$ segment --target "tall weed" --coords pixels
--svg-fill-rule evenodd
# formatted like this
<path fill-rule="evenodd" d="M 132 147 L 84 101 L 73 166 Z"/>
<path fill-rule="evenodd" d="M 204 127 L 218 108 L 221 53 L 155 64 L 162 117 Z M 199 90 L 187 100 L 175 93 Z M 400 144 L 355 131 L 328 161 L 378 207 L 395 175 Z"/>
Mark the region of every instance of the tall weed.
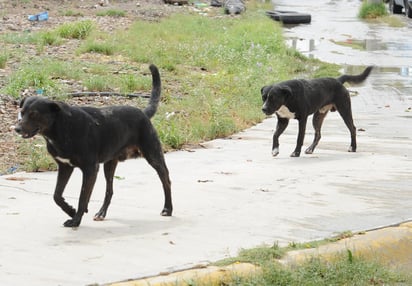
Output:
<path fill-rule="evenodd" d="M 89 20 L 82 20 L 84 21 L 79 21 L 70 23 L 66 23 L 59 26 L 56 30 L 59 36 L 63 38 L 74 39 L 84 39 L 88 36 L 89 36 L 92 31 L 94 27 L 93 21 Z"/>

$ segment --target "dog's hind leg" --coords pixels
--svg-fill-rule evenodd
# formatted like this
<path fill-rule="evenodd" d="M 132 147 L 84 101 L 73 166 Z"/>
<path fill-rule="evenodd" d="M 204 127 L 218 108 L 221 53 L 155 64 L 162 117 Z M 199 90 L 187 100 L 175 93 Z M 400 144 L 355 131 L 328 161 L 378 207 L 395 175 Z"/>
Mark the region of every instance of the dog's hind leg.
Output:
<path fill-rule="evenodd" d="M 79 200 L 77 212 L 75 214 L 72 219 L 67 220 L 64 224 L 65 227 L 77 227 L 80 225 L 83 214 L 87 211 L 88 205 L 93 188 L 96 180 L 99 167 L 98 163 L 85 167 L 81 168 L 83 175 L 82 185 Z"/>
<path fill-rule="evenodd" d="M 118 162 L 117 160 L 112 160 L 110 161 L 105 163 L 104 166 L 104 171 L 106 182 L 106 191 L 105 195 L 104 202 L 100 210 L 95 214 L 94 219 L 94 220 L 99 221 L 104 220 L 105 217 L 107 213 L 107 210 L 110 204 L 112 196 L 113 196 L 113 181 L 115 170 L 117 166 Z"/>
<path fill-rule="evenodd" d="M 146 158 L 149 163 L 156 171 L 162 183 L 164 194 L 165 199 L 164 206 L 161 212 L 162 217 L 163 216 L 171 216 L 173 211 L 171 195 L 171 182 L 169 176 L 169 172 L 166 165 L 163 154 L 160 154 L 162 155 L 154 160 L 149 156 L 149 158 Z"/>
<path fill-rule="evenodd" d="M 328 112 L 329 111 L 326 111 L 322 113 L 318 111 L 313 115 L 313 117 L 312 121 L 315 132 L 314 140 L 313 142 L 305 151 L 306 154 L 312 154 L 315 148 L 318 144 L 321 138 L 321 127 L 324 120 Z"/>
<path fill-rule="evenodd" d="M 160 142 L 157 137 L 154 136 L 150 138 L 145 140 L 141 146 L 141 150 L 144 157 L 147 161 L 156 171 L 161 181 L 163 187 L 165 200 L 164 202 L 164 206 L 161 212 L 161 216 L 171 216 L 173 211 L 171 193 L 171 182 L 169 176 L 169 172 L 167 167 L 165 161 L 163 153 Z"/>
<path fill-rule="evenodd" d="M 351 142 L 348 152 L 356 152 L 357 147 L 356 136 L 356 128 L 354 125 L 352 117 L 352 113 L 349 111 L 345 117 L 341 114 L 343 118 L 345 123 L 349 130 L 351 135 Z"/>
<path fill-rule="evenodd" d="M 356 152 L 357 147 L 356 138 L 356 128 L 354 125 L 351 108 L 351 104 L 349 94 L 347 96 L 347 100 L 346 100 L 342 103 L 336 103 L 336 108 L 343 119 L 345 124 L 348 128 L 350 132 L 351 136 L 351 143 L 348 152 Z"/>
<path fill-rule="evenodd" d="M 63 193 L 69 179 L 72 173 L 74 168 L 71 166 L 67 164 L 58 162 L 58 172 L 57 181 L 54 194 L 54 200 L 57 205 L 66 213 L 71 217 L 74 217 L 76 210 L 71 206 L 67 203 L 63 197 Z"/>
<path fill-rule="evenodd" d="M 273 137 L 272 150 L 272 156 L 277 156 L 279 153 L 279 137 L 284 131 L 288 125 L 289 121 L 289 119 L 280 117 L 278 115 L 278 120 L 276 130 L 274 133 Z"/>

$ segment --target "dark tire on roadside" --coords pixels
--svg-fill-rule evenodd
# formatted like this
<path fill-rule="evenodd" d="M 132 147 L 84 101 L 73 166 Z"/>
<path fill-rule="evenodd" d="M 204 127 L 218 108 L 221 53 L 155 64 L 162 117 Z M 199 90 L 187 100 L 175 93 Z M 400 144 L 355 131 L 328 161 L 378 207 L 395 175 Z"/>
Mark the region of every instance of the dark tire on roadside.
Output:
<path fill-rule="evenodd" d="M 404 7 L 405 11 L 405 15 L 409 18 L 412 18 L 412 10 L 410 6 L 409 5 L 408 0 L 405 0 L 404 3 L 405 9 Z"/>
<path fill-rule="evenodd" d="M 394 14 L 400 14 L 402 13 L 402 9 L 403 7 L 399 5 L 398 5 L 393 1 L 395 0 L 390 0 L 389 3 L 389 8 L 390 12 L 392 12 Z"/>
<path fill-rule="evenodd" d="M 277 10 L 279 11 L 267 11 L 267 15 L 273 19 L 273 20 L 281 22 L 284 24 L 307 24 L 311 22 L 311 16 L 310 14 L 302 13 L 291 11 L 281 11 Z"/>

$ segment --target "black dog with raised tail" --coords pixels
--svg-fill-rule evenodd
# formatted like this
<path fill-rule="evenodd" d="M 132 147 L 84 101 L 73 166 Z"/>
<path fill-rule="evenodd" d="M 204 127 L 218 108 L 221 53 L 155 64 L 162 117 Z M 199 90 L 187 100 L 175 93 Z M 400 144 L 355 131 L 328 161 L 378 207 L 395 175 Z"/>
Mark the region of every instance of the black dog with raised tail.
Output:
<path fill-rule="evenodd" d="M 277 127 L 273 136 L 272 155 L 275 156 L 279 154 L 279 137 L 284 131 L 288 125 L 290 119 L 297 119 L 299 122 L 299 129 L 296 147 L 290 157 L 299 157 L 301 152 L 301 148 L 303 144 L 308 116 L 313 114 L 313 126 L 315 130 L 314 142 L 306 149 L 305 153 L 312 154 L 321 137 L 321 127 L 324 119 L 329 111 L 338 111 L 349 130 L 351 135 L 351 143 L 348 152 L 355 152 L 357 147 L 356 138 L 356 130 L 353 121 L 350 96 L 348 90 L 342 85 L 346 82 L 355 83 L 361 83 L 368 77 L 373 67 L 370 66 L 365 69 L 363 73 L 358 75 L 343 75 L 337 78 L 321 78 L 309 80 L 299 79 L 285 81 L 277 84 L 262 87 L 261 92 L 263 103 L 262 110 L 267 116 L 276 113 L 278 118 Z"/>
<path fill-rule="evenodd" d="M 94 220 L 104 220 L 113 194 L 113 180 L 116 167 L 119 161 L 142 156 L 156 171 L 162 183 L 165 200 L 161 216 L 172 216 L 171 184 L 160 141 L 150 119 L 156 113 L 161 93 L 161 81 L 158 69 L 155 65 L 149 65 L 152 76 L 152 90 L 149 105 L 143 110 L 128 106 L 113 106 L 100 108 L 71 106 L 63 102 L 50 100 L 43 97 L 34 96 L 23 99 L 20 104 L 19 122 L 14 130 L 24 138 L 29 138 L 39 134 L 46 139 L 48 151 L 58 164 L 57 182 L 54 194 L 54 200 L 71 218 L 63 224 L 67 227 L 76 227 L 80 225 L 84 213 L 88 212 L 88 205 L 96 179 L 100 163 L 104 163 L 104 172 L 106 180 L 106 193 L 102 207 L 95 215 Z M 81 190 L 77 210 L 68 204 L 63 197 L 65 187 L 75 167 L 79 167 L 83 175 Z"/>

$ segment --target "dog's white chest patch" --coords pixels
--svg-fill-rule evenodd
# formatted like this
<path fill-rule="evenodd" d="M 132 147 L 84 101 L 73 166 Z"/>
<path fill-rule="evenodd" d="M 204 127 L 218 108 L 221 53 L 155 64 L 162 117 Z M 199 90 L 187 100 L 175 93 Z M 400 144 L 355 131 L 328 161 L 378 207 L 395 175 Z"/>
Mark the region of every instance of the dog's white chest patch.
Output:
<path fill-rule="evenodd" d="M 291 112 L 285 105 L 282 105 L 276 112 L 277 115 L 282 118 L 293 119 L 295 118 L 295 113 Z"/>
<path fill-rule="evenodd" d="M 75 166 L 69 161 L 71 160 L 64 158 L 57 156 L 56 155 L 55 159 L 62 163 L 69 165 L 73 167 Z"/>

